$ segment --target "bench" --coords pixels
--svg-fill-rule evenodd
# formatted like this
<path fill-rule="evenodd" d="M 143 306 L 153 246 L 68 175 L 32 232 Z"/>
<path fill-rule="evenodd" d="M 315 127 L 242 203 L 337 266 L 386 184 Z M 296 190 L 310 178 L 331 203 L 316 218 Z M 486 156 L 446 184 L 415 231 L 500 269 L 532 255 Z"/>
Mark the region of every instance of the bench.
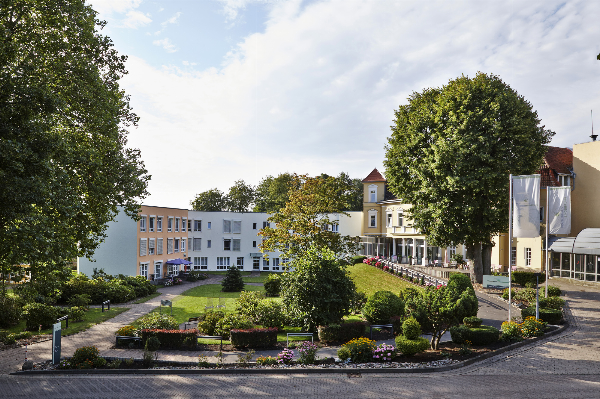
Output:
<path fill-rule="evenodd" d="M 303 337 L 311 337 L 311 342 L 315 343 L 314 342 L 314 334 L 312 333 L 287 333 L 287 340 L 286 347 L 289 347 L 289 338 L 290 336 Z"/>
<path fill-rule="evenodd" d="M 370 325 L 370 337 L 372 340 L 372 329 L 375 328 L 380 329 L 387 328 L 391 328 L 392 332 L 392 336 L 393 334 L 393 325 L 391 324 L 388 324 L 384 325 Z"/>
<path fill-rule="evenodd" d="M 222 336 L 197 336 L 197 338 L 202 339 L 216 340 L 220 340 L 220 349 L 222 352 L 222 340 L 223 340 Z"/>
<path fill-rule="evenodd" d="M 186 321 L 184 324 L 184 330 L 187 330 L 189 326 L 191 326 L 194 324 L 198 325 L 198 317 L 190 317 L 187 323 Z"/>
<path fill-rule="evenodd" d="M 142 341 L 142 338 L 140 337 L 128 336 L 118 336 L 117 334 L 116 339 L 116 345 L 118 348 L 119 342 L 119 340 L 137 342 L 138 346 L 139 347 Z"/>

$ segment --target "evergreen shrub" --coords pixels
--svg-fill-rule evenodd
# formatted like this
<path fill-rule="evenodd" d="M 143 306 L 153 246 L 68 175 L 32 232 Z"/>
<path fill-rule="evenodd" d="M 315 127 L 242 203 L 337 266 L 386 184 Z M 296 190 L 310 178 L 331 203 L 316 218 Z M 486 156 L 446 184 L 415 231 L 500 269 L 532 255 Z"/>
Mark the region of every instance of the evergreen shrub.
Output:
<path fill-rule="evenodd" d="M 496 328 L 491 326 L 483 326 L 472 328 L 465 325 L 451 326 L 450 331 L 452 342 L 459 344 L 464 344 L 467 340 L 473 345 L 487 345 L 492 344 L 498 341 L 501 332 Z"/>
<path fill-rule="evenodd" d="M 272 347 L 276 345 L 277 341 L 277 336 L 278 330 L 275 328 L 255 328 L 253 329 L 247 329 L 243 330 L 233 329 L 230 332 L 230 340 L 233 347 L 240 348 L 255 348 Z"/>
<path fill-rule="evenodd" d="M 404 303 L 398 296 L 389 291 L 376 291 L 367 301 L 362 310 L 362 313 L 368 322 L 372 324 L 387 324 L 392 316 L 402 316 L 404 313 Z"/>
<path fill-rule="evenodd" d="M 544 308 L 539 307 L 539 319 L 549 324 L 556 325 L 561 323 L 563 319 L 563 315 L 561 310 Z M 524 321 L 528 317 L 535 317 L 536 313 L 536 309 L 535 305 L 521 310 L 521 316 Z"/>
<path fill-rule="evenodd" d="M 229 268 L 221 284 L 223 292 L 239 292 L 243 290 L 245 285 L 240 270 L 235 266 Z"/>
<path fill-rule="evenodd" d="M 225 317 L 224 312 L 220 311 L 208 311 L 204 316 L 202 321 L 199 321 L 198 326 L 198 330 L 207 335 L 211 336 L 215 335 L 216 327 L 218 322 Z"/>
<path fill-rule="evenodd" d="M 426 351 L 430 347 L 430 343 L 426 338 L 420 337 L 413 340 L 409 339 L 402 335 L 398 335 L 395 340 L 396 344 L 396 349 L 406 356 L 412 356 L 418 353 Z"/>

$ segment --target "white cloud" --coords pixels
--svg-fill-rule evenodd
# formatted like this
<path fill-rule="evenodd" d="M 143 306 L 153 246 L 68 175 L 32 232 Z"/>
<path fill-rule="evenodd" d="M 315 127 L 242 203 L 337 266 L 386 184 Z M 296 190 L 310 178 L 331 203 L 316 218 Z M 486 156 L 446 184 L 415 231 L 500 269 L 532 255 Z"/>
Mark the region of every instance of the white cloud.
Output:
<path fill-rule="evenodd" d="M 125 18 L 118 20 L 117 24 L 121 27 L 136 29 L 152 22 L 149 14 L 136 10 L 142 2 L 142 0 L 87 0 L 99 14 L 100 18 L 110 19 L 110 17 L 114 17 L 114 14 L 125 14 Z"/>
<path fill-rule="evenodd" d="M 600 30 L 593 17 L 599 14 L 600 4 L 593 2 L 482 2 L 478 1 L 454 2 L 343 1 L 333 0 L 303 5 L 299 2 L 281 2 L 272 4 L 264 32 L 250 35 L 228 54 L 222 66 L 193 73 L 185 61 L 182 69 L 172 66 L 154 68 L 142 59 L 130 57 L 127 66 L 130 72 L 123 80 L 124 89 L 131 95 L 133 108 L 141 117 L 140 127 L 131 133 L 131 145 L 142 149 L 142 155 L 153 177 L 150 187 L 152 197 L 147 203 L 169 206 L 187 207 L 196 193 L 216 186 L 225 192 L 237 178 L 255 184 L 267 174 L 275 175 L 286 171 L 311 174 L 349 172 L 351 176 L 363 178 L 376 166 L 383 172 L 384 147 L 396 109 L 412 92 L 442 85 L 462 74 L 473 76 L 479 71 L 496 74 L 533 104 L 546 127 L 558 132 L 552 145 L 567 146 L 589 140 L 589 109 L 600 109 L 600 101 L 597 97 L 600 61 L 595 60 L 600 48 L 594 44 Z M 168 39 L 153 42 L 169 51 L 176 51 Z M 247 3 L 231 2 L 239 11 Z"/>
<path fill-rule="evenodd" d="M 161 26 L 165 27 L 169 24 L 173 24 L 177 23 L 180 16 L 181 16 L 181 12 L 177 12 L 174 16 L 161 23 Z"/>
<path fill-rule="evenodd" d="M 127 13 L 126 18 L 121 21 L 121 26 L 128 28 L 136 29 L 142 26 L 149 24 L 152 20 L 147 13 L 145 14 L 139 11 L 132 10 Z"/>
<path fill-rule="evenodd" d="M 153 41 L 153 45 L 155 45 L 161 47 L 167 51 L 168 53 L 172 53 L 177 51 L 177 50 L 174 44 L 172 44 L 169 38 L 166 38 L 162 39 Z"/>

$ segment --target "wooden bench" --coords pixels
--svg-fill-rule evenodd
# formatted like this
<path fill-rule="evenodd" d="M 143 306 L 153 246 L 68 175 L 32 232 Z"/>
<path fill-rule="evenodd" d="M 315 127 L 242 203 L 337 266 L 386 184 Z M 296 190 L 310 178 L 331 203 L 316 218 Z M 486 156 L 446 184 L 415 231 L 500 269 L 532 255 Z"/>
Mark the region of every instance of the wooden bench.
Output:
<path fill-rule="evenodd" d="M 393 334 L 393 325 L 391 324 L 388 324 L 384 325 L 370 325 L 370 337 L 372 340 L 372 329 L 375 328 L 380 329 L 387 328 L 391 328 L 392 332 L 392 336 Z"/>
<path fill-rule="evenodd" d="M 289 338 L 290 336 L 303 337 L 311 337 L 311 342 L 315 343 L 314 342 L 314 334 L 312 333 L 287 333 L 287 340 L 286 347 L 289 347 Z"/>
<path fill-rule="evenodd" d="M 116 338 L 116 345 L 118 348 L 119 342 L 119 340 L 128 341 L 132 341 L 137 343 L 139 348 L 142 341 L 142 338 L 140 337 L 128 336 L 121 336 L 117 335 Z"/>

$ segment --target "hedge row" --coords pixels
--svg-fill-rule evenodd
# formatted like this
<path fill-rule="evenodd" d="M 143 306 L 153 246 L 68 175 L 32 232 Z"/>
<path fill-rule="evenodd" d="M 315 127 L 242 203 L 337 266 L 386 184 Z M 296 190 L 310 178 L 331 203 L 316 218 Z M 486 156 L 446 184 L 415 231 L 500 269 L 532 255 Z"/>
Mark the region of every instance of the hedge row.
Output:
<path fill-rule="evenodd" d="M 496 328 L 491 326 L 482 326 L 474 328 L 471 328 L 464 325 L 450 327 L 450 331 L 452 342 L 459 344 L 464 344 L 467 340 L 473 345 L 486 345 L 494 343 L 498 341 L 501 332 Z"/>
<path fill-rule="evenodd" d="M 322 342 L 347 342 L 355 338 L 359 338 L 364 336 L 367 323 L 363 322 L 351 322 L 349 323 L 333 324 L 325 326 L 318 326 L 318 332 L 319 340 Z"/>
<path fill-rule="evenodd" d="M 239 348 L 254 348 L 271 347 L 276 346 L 278 329 L 276 328 L 256 328 L 254 329 L 232 329 L 230 332 L 230 338 L 232 346 Z"/>
<path fill-rule="evenodd" d="M 148 339 L 153 336 L 157 338 L 160 342 L 160 348 L 167 349 L 179 349 L 185 346 L 192 347 L 196 347 L 198 333 L 197 329 L 183 330 L 147 329 L 143 329 L 141 332 L 142 343 L 145 346 Z"/>

